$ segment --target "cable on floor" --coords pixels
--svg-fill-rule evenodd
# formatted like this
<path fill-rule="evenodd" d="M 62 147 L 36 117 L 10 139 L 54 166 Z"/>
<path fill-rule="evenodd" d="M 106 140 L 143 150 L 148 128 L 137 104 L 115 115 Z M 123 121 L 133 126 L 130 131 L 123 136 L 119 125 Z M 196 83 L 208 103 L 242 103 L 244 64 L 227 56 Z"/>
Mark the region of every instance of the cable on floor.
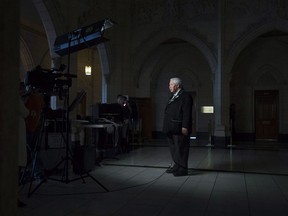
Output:
<path fill-rule="evenodd" d="M 121 191 L 126 190 L 137 187 L 140 187 L 146 185 L 151 184 L 159 179 L 165 174 L 166 174 L 166 169 L 165 172 L 164 172 L 154 179 L 148 182 L 147 182 L 140 184 L 129 186 L 113 190 L 105 191 L 96 191 L 92 192 L 72 193 L 50 193 L 52 194 L 44 193 L 34 193 L 38 195 L 53 196 L 60 196 L 77 195 L 88 195 L 95 194 L 108 193 Z"/>

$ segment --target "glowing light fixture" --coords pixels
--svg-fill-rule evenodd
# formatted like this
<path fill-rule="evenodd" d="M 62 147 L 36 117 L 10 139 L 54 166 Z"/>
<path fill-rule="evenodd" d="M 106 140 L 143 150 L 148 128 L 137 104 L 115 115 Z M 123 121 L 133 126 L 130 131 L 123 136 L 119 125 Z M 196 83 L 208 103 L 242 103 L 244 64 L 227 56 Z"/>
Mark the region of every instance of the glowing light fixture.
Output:
<path fill-rule="evenodd" d="M 214 113 L 214 107 L 212 106 L 202 106 L 201 109 L 201 113 Z"/>
<path fill-rule="evenodd" d="M 88 77 L 89 76 L 92 74 L 92 67 L 90 65 L 86 65 L 85 68 L 85 73 Z"/>

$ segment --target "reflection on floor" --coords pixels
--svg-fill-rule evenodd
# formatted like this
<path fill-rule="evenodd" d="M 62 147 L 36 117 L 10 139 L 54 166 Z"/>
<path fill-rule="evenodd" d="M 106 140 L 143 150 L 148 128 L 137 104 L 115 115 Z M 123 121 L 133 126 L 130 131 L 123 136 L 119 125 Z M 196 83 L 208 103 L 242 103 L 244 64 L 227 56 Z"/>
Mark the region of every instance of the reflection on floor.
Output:
<path fill-rule="evenodd" d="M 168 148 L 163 141 L 158 143 L 146 143 L 133 149 L 130 153 L 117 155 L 117 159 L 107 159 L 102 161 L 101 166 L 97 166 L 89 173 L 94 178 L 83 176 L 85 183 L 80 179 L 72 179 L 80 176 L 69 172 L 63 182 L 56 181 L 49 179 L 44 183 L 28 198 L 29 183 L 25 185 L 19 193 L 21 200 L 28 204 L 25 208 L 19 208 L 19 216 L 52 216 L 136 216 L 176 216 L 192 216 L 233 216 L 255 216 L 288 215 L 288 151 L 284 149 L 279 151 L 237 148 L 224 149 L 218 148 L 210 148 L 202 146 L 191 146 L 189 161 L 189 176 L 175 177 L 164 172 L 171 162 Z M 108 193 L 105 188 L 109 189 Z"/>

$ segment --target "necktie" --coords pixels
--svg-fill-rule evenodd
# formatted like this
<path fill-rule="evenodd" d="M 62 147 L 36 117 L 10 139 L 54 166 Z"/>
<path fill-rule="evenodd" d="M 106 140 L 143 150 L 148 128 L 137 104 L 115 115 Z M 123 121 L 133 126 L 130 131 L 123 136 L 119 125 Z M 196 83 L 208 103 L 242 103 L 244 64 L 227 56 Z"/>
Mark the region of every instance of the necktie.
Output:
<path fill-rule="evenodd" d="M 169 100 L 169 105 L 172 101 L 173 102 L 177 95 L 175 93 L 172 98 Z"/>

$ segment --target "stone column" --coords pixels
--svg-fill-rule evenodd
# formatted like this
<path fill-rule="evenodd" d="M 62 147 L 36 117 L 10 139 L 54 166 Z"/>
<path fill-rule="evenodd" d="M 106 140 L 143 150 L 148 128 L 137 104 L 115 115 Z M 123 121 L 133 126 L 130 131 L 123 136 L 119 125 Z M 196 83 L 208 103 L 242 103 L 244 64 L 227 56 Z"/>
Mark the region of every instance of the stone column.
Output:
<path fill-rule="evenodd" d="M 99 54 L 101 70 L 102 72 L 102 95 L 101 102 L 103 103 L 107 103 L 108 92 L 108 85 L 107 83 L 109 78 L 110 72 L 110 66 L 108 57 L 107 50 L 104 43 L 101 43 L 97 45 L 97 49 Z"/>
<path fill-rule="evenodd" d="M 229 100 L 230 96 L 229 91 L 230 91 L 229 86 L 229 82 L 230 82 L 227 69 L 225 62 L 225 42 L 226 40 L 225 17 L 226 1 L 225 0 L 221 1 L 218 1 L 218 33 L 217 31 L 218 36 L 217 40 L 218 50 L 217 56 L 218 60 L 218 64 L 215 72 L 214 83 L 214 113 L 215 117 L 214 136 L 214 142 L 215 146 L 225 146 L 227 138 L 227 132 L 229 124 Z"/>
<path fill-rule="evenodd" d="M 0 9 L 1 7 L 0 20 L 0 79 L 1 83 L 0 88 L 0 96 L 2 102 L 0 108 L 0 183 L 0 216 L 11 216 L 17 215 L 18 178 L 18 134 L 19 102 L 18 93 L 20 77 L 19 70 L 19 48 L 20 50 L 19 41 L 19 31 L 20 27 L 19 22 L 19 11 L 20 5 L 18 0 L 12 1 L 0 1 Z"/>

